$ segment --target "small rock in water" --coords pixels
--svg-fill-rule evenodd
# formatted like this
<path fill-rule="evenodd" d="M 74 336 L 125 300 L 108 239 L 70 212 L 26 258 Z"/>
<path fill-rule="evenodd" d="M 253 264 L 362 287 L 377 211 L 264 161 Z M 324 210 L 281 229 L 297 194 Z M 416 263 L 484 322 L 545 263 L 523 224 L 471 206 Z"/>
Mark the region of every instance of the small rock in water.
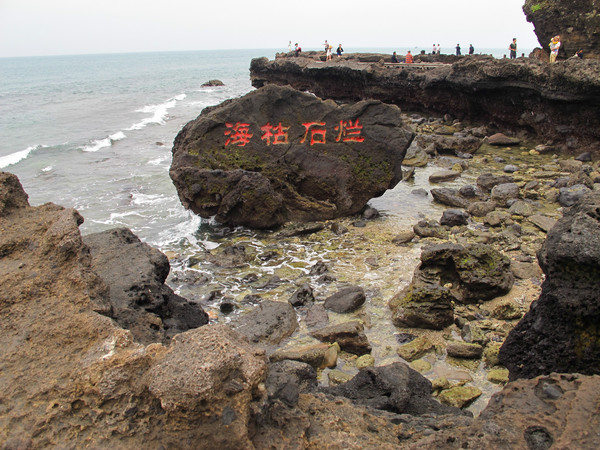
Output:
<path fill-rule="evenodd" d="M 513 173 L 518 171 L 520 169 L 515 165 L 513 165 L 509 164 L 504 167 L 503 170 L 506 173 Z"/>
<path fill-rule="evenodd" d="M 380 215 L 378 210 L 374 208 L 370 207 L 367 207 L 363 213 L 363 218 L 367 220 L 370 220 L 375 218 L 380 216 L 378 215 Z"/>
<path fill-rule="evenodd" d="M 428 192 L 425 189 L 419 188 L 411 191 L 411 194 L 426 197 L 428 196 Z"/>
<path fill-rule="evenodd" d="M 592 157 L 590 152 L 585 152 L 575 157 L 575 160 L 584 162 L 588 162 L 592 161 Z"/>
<path fill-rule="evenodd" d="M 203 87 L 207 87 L 224 86 L 224 83 L 221 81 L 217 79 L 213 79 L 206 82 L 201 85 Z"/>

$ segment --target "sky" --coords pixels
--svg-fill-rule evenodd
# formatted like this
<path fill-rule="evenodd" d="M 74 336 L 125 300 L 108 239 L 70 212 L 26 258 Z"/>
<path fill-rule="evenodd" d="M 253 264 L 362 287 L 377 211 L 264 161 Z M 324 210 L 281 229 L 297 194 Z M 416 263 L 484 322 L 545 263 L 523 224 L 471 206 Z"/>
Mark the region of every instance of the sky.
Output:
<path fill-rule="evenodd" d="M 335 46 L 341 42 L 347 53 L 360 48 L 376 47 L 397 48 L 399 52 L 416 47 L 429 51 L 433 43 L 452 48 L 459 42 L 464 51 L 472 43 L 476 48 L 505 48 L 516 36 L 520 52 L 539 46 L 531 24 L 526 21 L 522 8 L 525 0 L 427 0 L 399 0 L 385 1 L 345 0 L 341 3 L 310 0 L 295 2 L 276 0 L 251 1 L 245 0 L 204 1 L 198 0 L 0 0 L 0 57 L 109 53 L 227 49 L 286 49 L 289 41 L 298 42 L 304 50 L 320 49 L 326 39 Z"/>

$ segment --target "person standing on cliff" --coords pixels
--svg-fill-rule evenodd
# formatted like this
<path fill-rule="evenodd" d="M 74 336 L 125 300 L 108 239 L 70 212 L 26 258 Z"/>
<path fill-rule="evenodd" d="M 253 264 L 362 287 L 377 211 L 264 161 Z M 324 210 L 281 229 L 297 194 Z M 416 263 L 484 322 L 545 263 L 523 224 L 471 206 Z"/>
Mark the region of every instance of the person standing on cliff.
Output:
<path fill-rule="evenodd" d="M 342 56 L 342 54 L 344 51 L 342 47 L 342 46 L 341 42 L 338 46 L 337 50 L 336 51 L 338 58 Z"/>
<path fill-rule="evenodd" d="M 469 55 L 473 55 L 474 53 L 474 48 L 472 44 L 470 44 L 469 49 Z"/>
<path fill-rule="evenodd" d="M 549 44 L 550 50 L 550 63 L 554 63 L 556 60 L 559 51 L 561 46 L 560 37 L 559 35 L 555 36 L 554 36 Z"/>
<path fill-rule="evenodd" d="M 440 52 L 440 45 L 438 42 L 436 52 L 436 54 L 438 54 L 439 56 Z"/>
<path fill-rule="evenodd" d="M 460 56 L 461 54 L 461 49 L 460 44 L 457 44 L 456 49 L 456 56 Z"/>
<path fill-rule="evenodd" d="M 509 46 L 510 55 L 510 59 L 516 59 L 517 51 L 517 42 L 516 44 L 517 39 L 515 38 L 513 38 L 513 40 L 511 44 Z"/>

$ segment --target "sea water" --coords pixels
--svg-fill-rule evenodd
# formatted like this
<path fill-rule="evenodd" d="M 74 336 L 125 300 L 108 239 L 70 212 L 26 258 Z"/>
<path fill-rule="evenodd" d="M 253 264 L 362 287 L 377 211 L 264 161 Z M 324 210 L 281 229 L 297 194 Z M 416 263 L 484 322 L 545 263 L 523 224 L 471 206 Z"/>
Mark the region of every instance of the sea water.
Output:
<path fill-rule="evenodd" d="M 81 228 L 83 234 L 121 226 L 131 228 L 140 238 L 164 251 L 198 239 L 197 231 L 203 221 L 182 207 L 168 174 L 173 140 L 181 128 L 200 114 L 202 109 L 245 94 L 253 89 L 248 75 L 251 58 L 265 56 L 273 59 L 278 49 L 239 50 L 8 58 L 0 58 L 0 169 L 17 175 L 29 196 L 30 205 L 51 202 L 78 210 L 86 219 Z M 225 85 L 220 87 L 202 87 L 203 82 L 219 78 Z M 355 50 L 391 53 L 393 49 L 373 49 Z M 502 58 L 502 50 L 496 50 L 494 55 Z M 396 208 L 393 198 L 388 207 Z"/>

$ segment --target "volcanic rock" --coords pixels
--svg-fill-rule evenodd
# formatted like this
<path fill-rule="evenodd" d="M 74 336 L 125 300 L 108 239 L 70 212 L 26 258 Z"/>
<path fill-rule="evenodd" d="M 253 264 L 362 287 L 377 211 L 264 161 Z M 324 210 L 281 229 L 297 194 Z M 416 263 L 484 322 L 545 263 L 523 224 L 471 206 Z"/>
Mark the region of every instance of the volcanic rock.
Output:
<path fill-rule="evenodd" d="M 208 317 L 201 307 L 190 303 L 185 299 L 177 295 L 164 283 L 170 270 L 169 261 L 164 254 L 144 243 L 127 228 L 120 228 L 83 236 L 83 242 L 89 247 L 92 258 L 92 269 L 99 274 L 110 289 L 110 300 L 112 307 L 111 317 L 124 328 L 131 330 L 135 339 L 144 344 L 163 341 L 179 333 L 208 323 Z"/>
<path fill-rule="evenodd" d="M 342 350 L 359 355 L 365 354 L 371 352 L 371 347 L 364 332 L 364 328 L 361 322 L 357 321 L 351 321 L 328 326 L 311 332 L 310 335 L 323 342 L 332 343 L 337 342 Z"/>
<path fill-rule="evenodd" d="M 430 284 L 434 283 L 440 286 L 447 286 L 455 299 L 461 303 L 473 303 L 481 300 L 486 301 L 509 292 L 512 287 L 514 280 L 510 267 L 509 259 L 489 246 L 482 244 L 473 244 L 466 246 L 456 244 L 446 243 L 427 247 L 422 251 L 420 264 L 415 271 L 412 283 L 414 285 Z"/>
<path fill-rule="evenodd" d="M 511 332 L 502 347 L 500 354 L 501 361 L 510 371 L 510 379 L 529 378 L 553 372 L 576 372 L 584 374 L 600 374 L 600 332 L 597 325 L 600 321 L 600 303 L 597 298 L 600 287 L 600 220 L 600 192 L 593 191 L 588 194 L 576 205 L 565 211 L 564 216 L 549 230 L 546 240 L 537 255 L 541 267 L 546 276 L 539 299 L 532 304 L 530 310 Z"/>
<path fill-rule="evenodd" d="M 364 368 L 353 378 L 345 383 L 327 390 L 327 392 L 352 399 L 356 403 L 388 411 L 415 415 L 451 413 L 460 414 L 458 410 L 440 404 L 431 397 L 431 382 L 404 363 L 398 362 L 385 366 Z"/>
<path fill-rule="evenodd" d="M 249 421 L 262 396 L 259 386 L 266 376 L 267 367 L 264 352 L 253 348 L 237 333 L 224 326 L 205 326 L 176 335 L 168 348 L 157 342 L 146 347 L 134 341 L 132 334 L 107 317 L 111 312 L 108 287 L 92 269 L 92 257 L 89 249 L 83 242 L 78 228 L 84 219 L 75 211 L 49 203 L 31 208 L 18 180 L 12 174 L 0 173 L 0 197 L 3 206 L 0 215 L 0 338 L 0 359 L 2 366 L 0 373 L 0 441 L 5 448 L 84 447 L 177 448 L 184 442 L 208 442 L 220 448 L 250 448 Z"/>
<path fill-rule="evenodd" d="M 325 308 L 340 313 L 346 313 L 351 312 L 363 305 L 366 300 L 364 289 L 359 286 L 351 286 L 340 290 L 327 298 L 324 303 Z"/>
<path fill-rule="evenodd" d="M 595 406 L 600 400 L 600 377 L 575 374 L 554 374 L 529 380 L 520 380 L 509 383 L 499 392 L 494 395 L 483 412 L 469 425 L 446 430 L 412 442 L 406 447 L 410 449 L 437 448 L 451 449 L 474 448 L 546 449 L 551 448 L 599 448 L 600 439 L 597 433 L 590 433 L 589 430 L 598 429 L 600 422 Z"/>
<path fill-rule="evenodd" d="M 534 0 L 526 0 L 523 6 L 527 21 L 533 23 L 535 33 L 542 48 L 548 54 L 548 45 L 552 37 L 558 34 L 561 36 L 561 48 L 558 56 L 559 60 L 572 57 L 578 50 L 582 50 L 585 57 L 600 59 L 600 46 L 597 37 L 600 26 L 600 13 L 597 8 L 598 4 L 593 0 L 574 0 L 568 4 L 557 0 L 548 0 L 541 2 Z"/>
<path fill-rule="evenodd" d="M 290 335 L 297 329 L 297 317 L 293 306 L 287 302 L 282 302 L 265 300 L 258 305 L 252 310 L 238 318 L 236 322 L 232 323 L 233 328 L 248 339 L 251 343 L 273 344 L 277 344 Z"/>
<path fill-rule="evenodd" d="M 204 217 L 214 216 L 222 223 L 260 228 L 272 228 L 289 221 L 302 222 L 331 219 L 359 213 L 371 198 L 381 195 L 402 179 L 401 163 L 414 134 L 404 126 L 398 107 L 371 100 L 341 106 L 291 88 L 272 85 L 252 92 L 241 98 L 227 101 L 215 107 L 206 108 L 198 118 L 185 126 L 175 139 L 170 174 L 185 207 Z"/>

